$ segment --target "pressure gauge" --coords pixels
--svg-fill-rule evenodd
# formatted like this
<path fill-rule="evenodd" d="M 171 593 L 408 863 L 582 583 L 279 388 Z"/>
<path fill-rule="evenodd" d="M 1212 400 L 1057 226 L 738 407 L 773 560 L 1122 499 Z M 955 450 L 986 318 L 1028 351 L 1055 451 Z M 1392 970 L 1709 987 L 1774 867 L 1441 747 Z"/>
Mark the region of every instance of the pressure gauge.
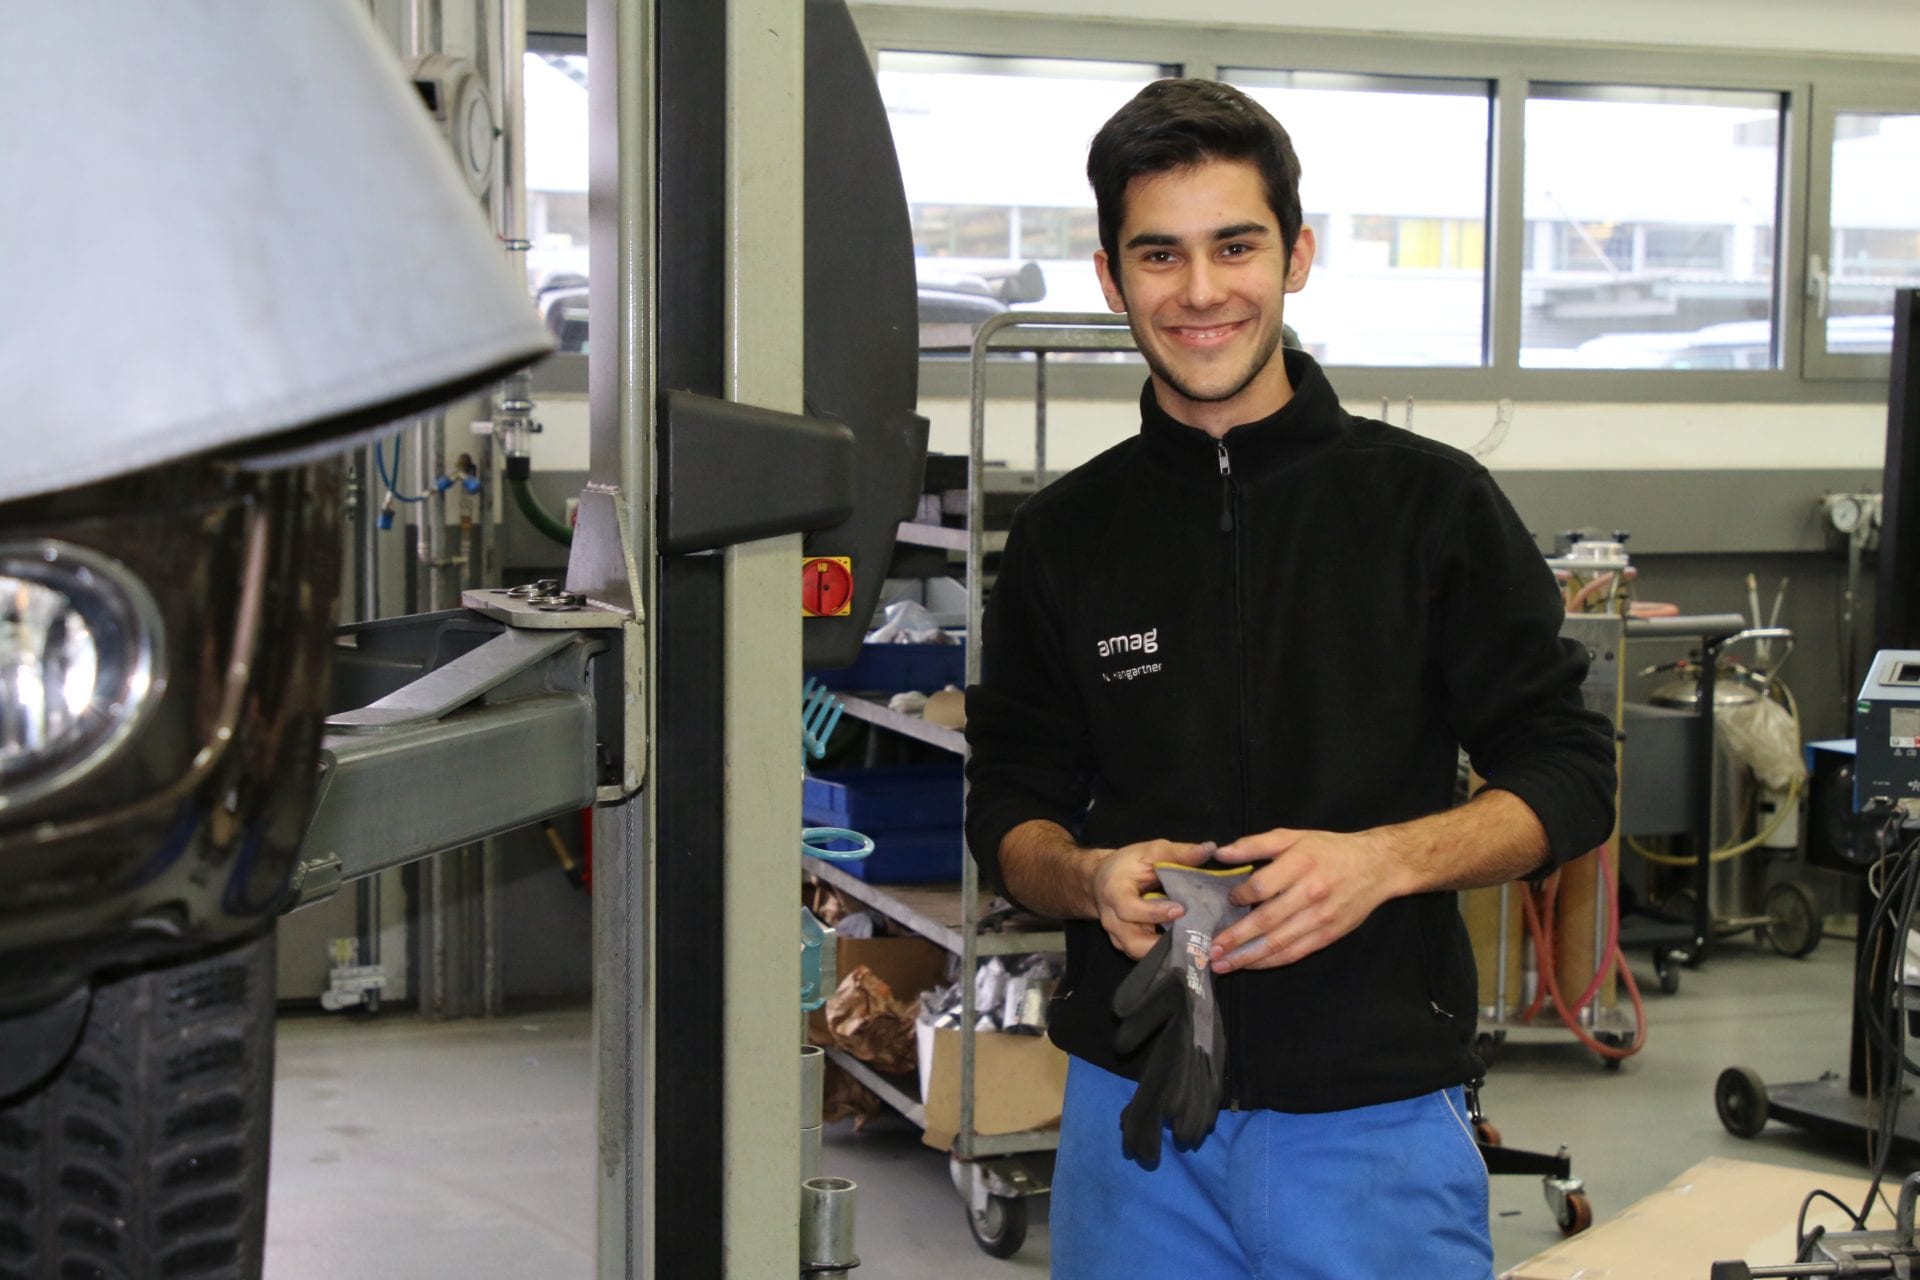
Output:
<path fill-rule="evenodd" d="M 1850 535 L 1860 526 L 1867 513 L 1866 505 L 1859 494 L 1831 495 L 1827 500 L 1827 513 L 1829 521 L 1838 532 Z"/>
<path fill-rule="evenodd" d="M 497 132 L 492 102 L 480 71 L 470 60 L 436 52 L 411 61 L 407 70 L 418 94 L 448 142 L 462 176 L 475 196 L 487 193 L 491 182 Z"/>

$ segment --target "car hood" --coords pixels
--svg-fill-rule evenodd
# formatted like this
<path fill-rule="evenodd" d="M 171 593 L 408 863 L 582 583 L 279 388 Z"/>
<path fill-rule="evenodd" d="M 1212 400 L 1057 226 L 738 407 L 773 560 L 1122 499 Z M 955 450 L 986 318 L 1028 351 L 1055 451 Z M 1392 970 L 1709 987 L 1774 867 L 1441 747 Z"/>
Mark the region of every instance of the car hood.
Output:
<path fill-rule="evenodd" d="M 0 502 L 66 488 L 199 453 L 266 447 L 282 454 L 328 447 L 487 383 L 544 354 L 552 344 L 430 118 L 361 4 L 321 0 L 297 4 L 148 6 L 38 5 L 8 20 L 14 57 L 0 80 L 0 119 L 8 120 L 8 198 L 0 204 L 0 236 L 12 247 L 0 370 L 8 411 L 0 417 Z"/>

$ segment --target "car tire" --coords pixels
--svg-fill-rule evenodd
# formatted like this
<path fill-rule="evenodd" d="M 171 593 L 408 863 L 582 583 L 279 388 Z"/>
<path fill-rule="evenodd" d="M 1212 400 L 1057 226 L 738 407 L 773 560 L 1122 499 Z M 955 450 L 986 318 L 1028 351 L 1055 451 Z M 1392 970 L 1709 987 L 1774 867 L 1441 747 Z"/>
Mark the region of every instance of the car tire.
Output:
<path fill-rule="evenodd" d="M 0 1102 L 0 1280 L 255 1280 L 262 1272 L 273 1074 L 274 936 L 270 928 L 252 938 L 157 967 L 107 977 L 97 985 L 88 1021 L 74 1050 L 49 1079 Z"/>

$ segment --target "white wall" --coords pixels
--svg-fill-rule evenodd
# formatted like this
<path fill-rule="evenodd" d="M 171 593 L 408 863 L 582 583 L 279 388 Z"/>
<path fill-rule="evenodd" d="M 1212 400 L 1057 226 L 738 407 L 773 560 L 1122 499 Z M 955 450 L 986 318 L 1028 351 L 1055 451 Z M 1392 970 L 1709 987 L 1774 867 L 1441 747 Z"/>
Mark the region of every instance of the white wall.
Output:
<path fill-rule="evenodd" d="M 1512 408 L 1505 433 L 1492 440 L 1497 408 L 1487 403 L 1422 401 L 1414 405 L 1413 426 L 1418 433 L 1470 451 L 1490 444 L 1480 456 L 1491 470 L 1745 470 L 1861 468 L 1864 483 L 1879 474 L 1884 462 L 1886 409 L 1881 403 L 1810 406 L 1751 404 L 1519 403 Z M 1048 467 L 1056 470 L 1082 462 L 1139 429 L 1137 404 L 1132 396 L 1123 401 L 1055 400 L 1048 408 Z M 546 429 L 532 440 L 533 465 L 541 471 L 587 469 L 588 401 L 581 397 L 550 396 L 540 399 L 536 415 Z M 1009 398 L 989 404 L 986 456 L 1017 468 L 1030 467 L 1034 458 L 1032 402 Z M 934 452 L 963 454 L 968 450 L 969 405 L 962 399 L 922 400 L 919 410 L 931 420 L 930 447 Z M 1349 399 L 1352 412 L 1378 418 L 1379 400 Z M 1388 421 L 1406 426 L 1406 402 L 1398 399 L 1389 405 Z"/>
<path fill-rule="evenodd" d="M 1920 5 L 1913 0 L 1634 0 L 1452 0 L 1438 5 L 1426 0 L 1313 0 L 1189 0 L 1177 9 L 1184 24 L 1223 25 L 1582 42 L 1702 46 L 1725 50 L 1753 49 L 1920 57 Z M 889 4 L 938 10 L 1096 17 L 1165 22 L 1172 8 L 1163 0 L 885 0 Z"/>
<path fill-rule="evenodd" d="M 1513 406 L 1505 433 L 1481 457 L 1491 470 L 1733 470 L 1861 468 L 1864 478 L 1877 477 L 1884 463 L 1886 412 L 1884 405 L 1787 406 L 1772 404 L 1588 404 L 1524 403 Z M 1048 469 L 1054 470 L 1077 464 L 1139 429 L 1137 406 L 1131 398 L 1125 402 L 1055 401 L 1048 406 Z M 1490 441 L 1496 419 L 1495 405 L 1420 401 L 1414 405 L 1413 428 L 1419 433 L 1469 451 Z M 1034 458 L 1031 402 L 1005 400 L 989 405 L 986 455 L 1016 468 L 1030 467 Z M 933 423 L 930 446 L 936 452 L 965 454 L 968 447 L 968 404 L 962 400 L 922 401 L 921 410 Z M 1349 401 L 1349 410 L 1378 418 L 1379 401 Z M 1389 421 L 1406 426 L 1405 402 L 1389 405 Z"/>

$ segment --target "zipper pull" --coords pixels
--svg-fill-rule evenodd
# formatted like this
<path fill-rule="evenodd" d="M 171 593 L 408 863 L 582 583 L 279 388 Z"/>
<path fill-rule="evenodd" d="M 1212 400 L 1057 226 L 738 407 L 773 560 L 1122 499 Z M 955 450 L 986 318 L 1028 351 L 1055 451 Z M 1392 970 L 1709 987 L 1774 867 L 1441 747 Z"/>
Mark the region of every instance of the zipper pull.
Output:
<path fill-rule="evenodd" d="M 1220 530 L 1224 533 L 1232 533 L 1234 526 L 1232 504 L 1232 476 L 1229 455 L 1224 440 L 1216 440 L 1219 472 L 1222 478 L 1222 507 L 1220 521 Z"/>

